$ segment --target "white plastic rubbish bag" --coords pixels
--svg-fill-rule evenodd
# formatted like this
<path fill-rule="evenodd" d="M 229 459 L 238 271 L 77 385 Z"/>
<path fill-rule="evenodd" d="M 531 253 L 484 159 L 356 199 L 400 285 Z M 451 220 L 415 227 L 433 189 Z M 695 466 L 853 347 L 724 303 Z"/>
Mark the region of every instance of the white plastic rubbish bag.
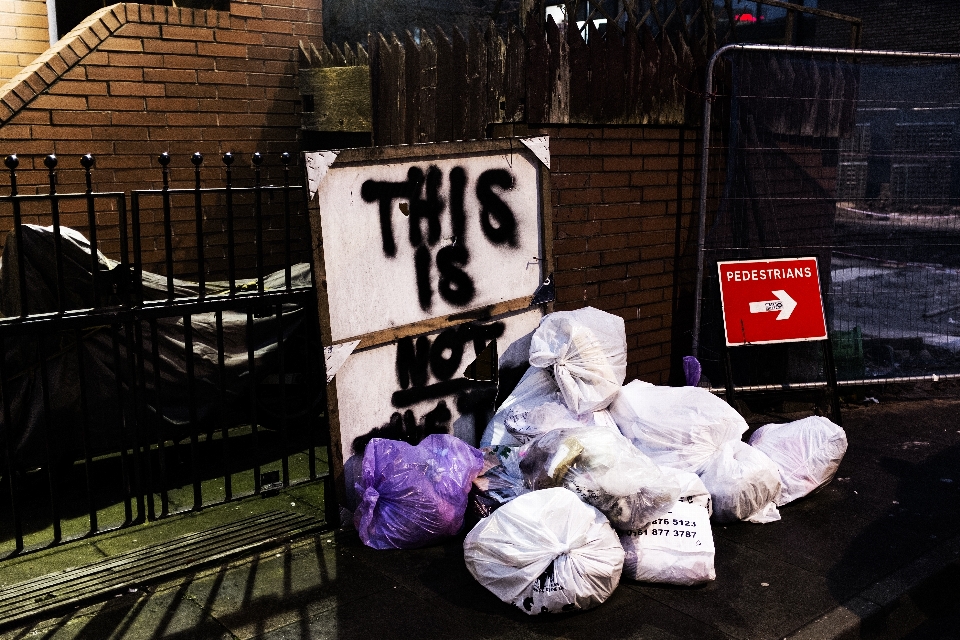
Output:
<path fill-rule="evenodd" d="M 508 430 L 508 422 L 515 433 L 520 433 L 527 423 L 526 418 L 531 411 L 544 404 L 562 402 L 562 397 L 552 376 L 547 370 L 531 367 L 524 374 L 512 393 L 506 398 L 489 423 L 481 439 L 480 446 L 516 446 L 523 443 Z"/>
<path fill-rule="evenodd" d="M 615 423 L 607 410 L 600 410 L 577 416 L 572 412 L 562 402 L 547 402 L 527 411 L 508 411 L 504 421 L 508 433 L 520 442 L 525 443 L 551 430 L 562 428 L 571 428 L 583 426 L 598 426 L 607 428 L 619 435 L 619 431 Z"/>
<path fill-rule="evenodd" d="M 705 389 L 696 387 L 675 387 L 655 386 L 639 381 L 633 381 L 622 388 L 609 410 L 620 430 L 633 444 L 660 465 L 699 474 L 725 443 L 740 440 L 748 426 L 737 411 Z"/>
<path fill-rule="evenodd" d="M 774 462 L 762 452 L 738 440 L 724 445 L 721 450 L 707 465 L 700 477 L 711 495 L 713 502 L 713 518 L 719 522 L 729 522 L 743 520 L 759 523 L 765 523 L 780 520 L 780 515 L 776 508 L 776 502 L 780 495 L 781 485 L 778 468 Z"/>
<path fill-rule="evenodd" d="M 618 538 L 603 514 L 580 501 L 573 493 L 561 488 L 552 488 L 519 496 L 479 522 L 467 535 L 464 542 L 464 556 L 467 568 L 477 581 L 503 601 L 517 606 L 530 615 L 592 608 L 604 602 L 618 585 L 622 572 L 624 553 Z"/>
<path fill-rule="evenodd" d="M 846 451 L 848 443 L 844 430 L 825 417 L 813 416 L 789 423 L 765 425 L 752 434 L 749 444 L 765 453 L 778 466 L 783 489 L 777 505 L 781 506 L 806 495 L 829 483 L 833 478 Z"/>
<path fill-rule="evenodd" d="M 679 500 L 670 511 L 640 530 L 620 533 L 620 539 L 625 552 L 623 577 L 635 580 L 680 585 L 694 585 L 716 579 L 714 563 L 715 549 L 707 510 L 701 506 Z"/>
<path fill-rule="evenodd" d="M 574 492 L 585 502 L 599 509 L 616 529 L 625 530 L 639 529 L 669 509 L 677 500 L 680 494 L 680 486 L 674 474 L 664 472 L 646 456 L 630 444 L 619 432 L 603 427 L 578 427 L 552 430 L 527 444 L 520 451 L 520 466 L 527 488 L 538 489 L 561 486 Z"/>
<path fill-rule="evenodd" d="M 625 326 L 622 318 L 590 307 L 573 311 L 561 311 L 544 316 L 531 341 L 530 364 L 535 367 L 551 368 L 566 405 L 576 414 L 583 414 L 607 407 L 619 390 L 625 378 L 627 357 Z"/>
<path fill-rule="evenodd" d="M 713 512 L 712 499 L 709 492 L 700 477 L 691 472 L 680 471 L 666 467 L 661 467 L 661 471 L 665 474 L 672 475 L 680 487 L 680 493 L 678 501 L 698 506 L 705 509 L 710 516 Z"/>
<path fill-rule="evenodd" d="M 515 446 L 526 442 L 552 429 L 581 425 L 593 425 L 604 426 L 616 430 L 616 425 L 609 413 L 605 409 L 578 415 L 566 406 L 551 372 L 545 369 L 532 367 L 527 370 L 514 390 L 503 403 L 488 425 L 481 439 L 481 446 Z"/>

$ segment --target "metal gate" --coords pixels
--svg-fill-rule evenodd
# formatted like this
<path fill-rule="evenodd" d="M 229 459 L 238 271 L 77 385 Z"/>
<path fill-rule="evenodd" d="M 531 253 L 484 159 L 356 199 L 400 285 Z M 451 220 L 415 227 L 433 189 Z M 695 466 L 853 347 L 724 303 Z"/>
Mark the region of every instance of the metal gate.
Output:
<path fill-rule="evenodd" d="M 694 350 L 712 387 L 722 388 L 729 377 L 736 391 L 825 386 L 824 360 L 816 343 L 739 346 L 730 350 L 730 372 L 725 371 L 717 267 L 718 260 L 812 256 L 818 257 L 822 295 L 840 385 L 960 377 L 960 55 L 732 44 L 718 50 L 708 66 L 702 156 Z"/>
<path fill-rule="evenodd" d="M 0 218 L 9 224 L 0 273 L 0 476 L 0 558 L 134 524 L 311 481 L 323 480 L 327 512 L 337 509 L 327 470 L 329 435 L 325 415 L 325 386 L 304 188 L 290 183 L 291 156 L 285 153 L 272 166 L 259 152 L 251 156 L 251 185 L 237 186 L 233 154 L 222 156 L 222 186 L 204 187 L 201 180 L 204 158 L 198 153 L 178 168 L 167 153 L 160 156 L 159 188 L 120 193 L 93 190 L 94 159 L 90 154 L 79 159 L 85 190 L 69 193 L 58 192 L 58 159 L 51 155 L 25 181 L 44 193 L 20 193 L 17 156 L 6 157 L 10 192 L 0 195 Z M 171 188 L 171 171 L 190 176 L 187 188 Z M 267 170 L 280 184 L 264 184 Z"/>

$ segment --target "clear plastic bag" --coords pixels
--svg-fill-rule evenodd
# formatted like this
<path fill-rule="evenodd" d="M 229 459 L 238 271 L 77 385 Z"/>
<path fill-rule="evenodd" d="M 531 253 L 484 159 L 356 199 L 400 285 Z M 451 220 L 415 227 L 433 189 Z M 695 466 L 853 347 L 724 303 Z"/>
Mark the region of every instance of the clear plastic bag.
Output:
<path fill-rule="evenodd" d="M 640 581 L 682 585 L 694 585 L 716 579 L 714 563 L 715 548 L 707 510 L 701 506 L 679 500 L 670 511 L 640 530 L 620 533 L 620 540 L 625 552 L 623 577 Z"/>
<path fill-rule="evenodd" d="M 475 517 L 480 518 L 487 517 L 502 505 L 530 491 L 525 485 L 519 467 L 519 447 L 501 446 L 493 446 L 480 449 L 484 456 L 484 464 L 480 475 L 474 480 L 469 499 L 469 507 Z"/>
<path fill-rule="evenodd" d="M 713 504 L 713 518 L 719 522 L 729 522 L 743 520 L 759 523 L 772 522 L 781 519 L 775 505 L 782 489 L 778 470 L 774 462 L 762 452 L 739 440 L 725 444 L 721 450 L 707 465 L 700 477 L 712 496 Z"/>
<path fill-rule="evenodd" d="M 748 426 L 737 411 L 705 389 L 696 387 L 673 387 L 655 386 L 639 381 L 633 381 L 622 388 L 609 410 L 621 432 L 639 449 L 660 465 L 699 474 L 725 443 L 740 440 Z"/>
<path fill-rule="evenodd" d="M 487 427 L 481 440 L 481 446 L 513 446 L 525 443 L 552 429 L 582 425 L 593 426 L 604 426 L 616 430 L 616 424 L 605 409 L 578 415 L 570 410 L 565 404 L 550 370 L 530 367 L 517 386 L 500 407 Z"/>
<path fill-rule="evenodd" d="M 524 374 L 514 390 L 501 405 L 489 423 L 481 439 L 480 446 L 516 446 L 524 443 L 513 434 L 523 432 L 527 423 L 526 416 L 538 407 L 544 404 L 562 402 L 562 397 L 552 376 L 547 370 L 531 367 Z"/>
<path fill-rule="evenodd" d="M 624 530 L 639 529 L 669 509 L 677 500 L 680 494 L 680 486 L 674 475 L 662 472 L 658 466 L 634 447 L 620 434 L 605 427 L 578 427 L 553 430 L 528 443 L 521 451 L 520 469 L 523 473 L 525 483 L 531 490 L 562 486 L 577 494 L 584 501 L 604 513 L 614 528 Z"/>
<path fill-rule="evenodd" d="M 457 533 L 463 525 L 468 493 L 483 464 L 482 453 L 452 435 L 436 434 L 428 436 L 416 447 L 404 442 L 382 439 L 372 439 L 364 452 L 362 475 L 356 487 L 360 502 L 354 514 L 354 524 L 364 544 L 377 549 L 399 548 L 406 549 L 425 546 Z"/>
<path fill-rule="evenodd" d="M 616 395 L 625 379 L 627 356 L 625 326 L 622 318 L 590 307 L 576 310 L 557 312 L 544 316 L 531 341 L 530 364 L 535 367 L 551 368 L 565 403 L 574 413 L 579 415 L 606 408 Z"/>
<path fill-rule="evenodd" d="M 574 494 L 561 487 L 528 493 L 518 497 L 479 522 L 464 540 L 464 558 L 468 569 L 476 580 L 504 602 L 515 605 L 528 614 L 553 613 L 592 608 L 604 602 L 619 584 L 623 566 L 624 552 L 617 536 L 604 516 L 594 508 L 581 502 Z"/>
<path fill-rule="evenodd" d="M 812 416 L 794 422 L 783 424 L 769 424 L 759 428 L 751 436 L 749 444 L 765 453 L 778 467 L 783 489 L 777 505 L 781 506 L 815 491 L 832 480 L 847 449 L 847 440 L 844 430 L 825 417 Z"/>

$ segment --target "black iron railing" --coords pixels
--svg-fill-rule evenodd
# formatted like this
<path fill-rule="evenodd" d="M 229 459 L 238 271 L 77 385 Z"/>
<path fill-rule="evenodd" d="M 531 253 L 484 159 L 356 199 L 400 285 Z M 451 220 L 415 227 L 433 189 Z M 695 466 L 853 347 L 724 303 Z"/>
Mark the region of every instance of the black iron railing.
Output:
<path fill-rule="evenodd" d="M 263 184 L 264 155 L 252 154 L 252 186 L 234 185 L 235 155 L 223 155 L 224 185 L 204 188 L 200 175 L 204 157 L 193 154 L 193 187 L 171 188 L 171 156 L 160 155 L 161 188 L 116 192 L 93 191 L 94 157 L 81 157 L 85 190 L 72 193 L 58 192 L 58 158 L 45 158 L 49 188 L 44 194 L 20 194 L 17 156 L 8 156 L 10 195 L 0 195 L 0 220 L 11 221 L 0 271 L 0 454 L 0 557 L 206 506 L 322 478 L 328 511 L 336 508 L 325 467 L 330 455 L 315 288 L 312 277 L 307 215 L 302 186 L 291 184 L 291 155 L 280 156 L 281 185 Z M 75 222 L 85 216 L 86 230 L 63 226 L 65 206 Z M 145 221 L 156 232 L 158 221 L 163 233 L 145 232 Z"/>

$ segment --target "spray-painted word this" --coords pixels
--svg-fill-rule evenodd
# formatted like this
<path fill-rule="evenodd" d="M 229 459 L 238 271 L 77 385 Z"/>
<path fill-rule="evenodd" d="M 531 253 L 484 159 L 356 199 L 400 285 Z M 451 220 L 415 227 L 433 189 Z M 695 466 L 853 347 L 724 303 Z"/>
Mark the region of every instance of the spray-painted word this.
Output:
<path fill-rule="evenodd" d="M 394 231 L 395 211 L 406 216 L 408 227 L 407 239 L 414 250 L 414 261 L 419 305 L 424 310 L 430 309 L 433 301 L 433 257 L 430 248 L 441 242 L 441 216 L 449 215 L 452 234 L 448 243 L 437 251 L 435 261 L 438 274 L 437 292 L 448 303 L 461 307 L 469 305 L 475 297 L 475 284 L 465 269 L 470 260 L 466 239 L 468 226 L 466 203 L 469 179 L 466 167 L 460 166 L 452 167 L 447 176 L 434 164 L 425 169 L 418 166 L 409 167 L 405 181 L 381 181 L 369 179 L 362 183 L 361 196 L 364 201 L 378 205 L 383 254 L 391 258 L 397 256 L 397 242 Z M 472 192 L 478 203 L 479 221 L 483 236 L 491 245 L 517 247 L 517 220 L 514 212 L 501 195 L 515 188 L 516 178 L 508 169 L 486 169 L 477 177 Z"/>

